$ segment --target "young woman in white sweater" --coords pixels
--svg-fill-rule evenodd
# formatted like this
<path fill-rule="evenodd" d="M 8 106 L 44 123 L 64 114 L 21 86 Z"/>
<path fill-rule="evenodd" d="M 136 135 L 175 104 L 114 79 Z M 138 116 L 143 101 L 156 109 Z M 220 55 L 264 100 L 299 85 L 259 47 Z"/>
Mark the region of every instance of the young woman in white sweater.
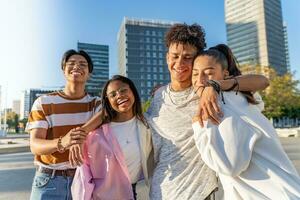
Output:
<path fill-rule="evenodd" d="M 194 137 L 197 147 L 205 163 L 218 174 L 219 178 L 224 190 L 224 196 L 225 200 L 250 200 L 269 199 L 276 200 L 295 199 L 300 199 L 300 180 L 296 170 L 284 151 L 281 145 L 275 130 L 272 125 L 268 120 L 261 112 L 261 106 L 255 99 L 252 93 L 248 92 L 239 91 L 239 82 L 234 78 L 242 74 L 237 67 L 237 63 L 230 49 L 225 45 L 221 44 L 200 53 L 194 61 L 193 73 L 192 77 L 194 89 L 201 97 L 201 92 L 204 87 L 213 87 L 219 95 L 222 109 L 224 116 L 219 124 L 215 125 L 209 122 L 205 122 L 202 128 L 196 117 L 193 120 Z M 235 79 L 235 84 L 226 91 L 220 91 L 219 81 L 229 78 Z"/>

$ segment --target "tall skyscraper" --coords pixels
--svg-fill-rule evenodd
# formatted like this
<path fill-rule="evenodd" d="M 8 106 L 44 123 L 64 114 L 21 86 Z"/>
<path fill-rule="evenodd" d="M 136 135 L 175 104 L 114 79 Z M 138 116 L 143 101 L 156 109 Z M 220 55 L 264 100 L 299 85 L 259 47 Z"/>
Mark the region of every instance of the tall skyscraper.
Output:
<path fill-rule="evenodd" d="M 90 94 L 94 96 L 100 96 L 103 87 L 106 81 L 108 80 L 109 76 L 109 49 L 108 45 L 104 45 L 92 44 L 78 42 L 77 47 L 78 45 L 78 50 L 83 50 L 88 53 L 92 60 L 94 67 L 93 72 L 86 84 L 86 91 Z"/>
<path fill-rule="evenodd" d="M 22 91 L 21 97 L 20 101 L 21 99 L 20 106 L 20 118 L 21 120 L 25 118 L 29 118 L 28 117 L 30 110 L 30 105 L 29 90 L 24 90 L 26 91 Z"/>
<path fill-rule="evenodd" d="M 228 44 L 232 49 L 240 64 L 258 65 L 265 66 L 272 66 L 278 74 L 283 74 L 287 72 L 287 64 L 285 52 L 285 48 L 281 2 L 280 0 L 225 0 L 225 14 L 227 37 Z"/>
<path fill-rule="evenodd" d="M 169 83 L 170 79 L 165 57 L 166 55 L 166 48 L 164 42 L 164 37 L 166 32 L 175 22 L 168 22 L 157 20 L 148 20 L 124 18 L 118 34 L 118 69 L 120 74 L 129 78 L 134 82 L 141 97 L 142 101 L 146 101 L 149 97 L 153 87 L 159 84 L 164 84 Z"/>
<path fill-rule="evenodd" d="M 20 102 L 21 104 L 20 100 L 14 100 L 12 106 L 12 111 L 19 115 L 20 115 Z"/>
<path fill-rule="evenodd" d="M 288 40 L 287 25 L 285 21 L 283 24 L 284 39 L 285 47 L 286 62 L 287 64 L 287 71 L 291 72 L 290 71 L 290 64 L 289 49 Z"/>

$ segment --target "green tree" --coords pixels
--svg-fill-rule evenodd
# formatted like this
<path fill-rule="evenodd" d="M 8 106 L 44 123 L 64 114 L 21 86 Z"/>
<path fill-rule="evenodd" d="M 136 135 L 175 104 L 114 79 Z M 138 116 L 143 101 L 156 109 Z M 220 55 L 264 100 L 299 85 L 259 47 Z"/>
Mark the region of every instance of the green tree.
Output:
<path fill-rule="evenodd" d="M 16 133 L 18 129 L 19 120 L 19 117 L 15 112 L 9 111 L 6 114 L 6 118 L 7 128 L 10 129 L 15 129 Z M 4 119 L 5 117 L 3 114 L 2 119 L 2 123 L 4 123 Z"/>
<path fill-rule="evenodd" d="M 296 117 L 300 118 L 300 92 L 298 88 L 299 80 L 293 80 L 293 74 L 289 73 L 279 76 L 272 69 L 270 72 L 270 86 L 265 90 L 261 93 L 265 103 L 265 107 L 264 114 L 269 118 L 277 118 L 285 116 L 285 117 L 296 118 Z"/>

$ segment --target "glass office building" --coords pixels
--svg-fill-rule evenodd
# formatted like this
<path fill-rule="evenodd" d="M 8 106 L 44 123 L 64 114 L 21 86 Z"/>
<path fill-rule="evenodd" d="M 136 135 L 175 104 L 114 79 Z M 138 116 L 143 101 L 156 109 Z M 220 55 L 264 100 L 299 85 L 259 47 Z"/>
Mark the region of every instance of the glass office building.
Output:
<path fill-rule="evenodd" d="M 94 68 L 92 73 L 89 79 L 86 84 L 86 90 L 90 95 L 95 96 L 100 96 L 103 87 L 105 83 L 109 78 L 109 49 L 108 45 L 103 45 L 84 43 L 78 42 L 77 47 L 78 45 L 78 50 L 83 50 L 88 53 L 92 60 Z"/>
<path fill-rule="evenodd" d="M 278 74 L 283 74 L 287 72 L 287 65 L 284 34 L 282 14 L 281 4 L 281 0 L 225 0 L 225 14 L 227 38 L 228 45 L 232 48 L 233 52 L 241 65 L 245 64 L 252 65 L 271 66 L 276 70 Z"/>
<path fill-rule="evenodd" d="M 157 20 L 148 20 L 124 18 L 118 34 L 118 70 L 120 74 L 130 78 L 135 84 L 141 97 L 142 101 L 146 101 L 149 97 L 153 87 L 159 84 L 166 84 L 170 82 L 170 78 L 166 61 L 166 48 L 164 42 L 164 37 L 166 32 L 175 22 L 168 22 Z"/>

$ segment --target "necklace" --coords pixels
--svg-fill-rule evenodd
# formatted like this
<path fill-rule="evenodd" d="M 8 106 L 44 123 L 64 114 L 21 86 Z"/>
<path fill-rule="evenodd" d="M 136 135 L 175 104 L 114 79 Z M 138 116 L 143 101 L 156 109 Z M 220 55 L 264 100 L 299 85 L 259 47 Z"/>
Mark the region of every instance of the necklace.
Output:
<path fill-rule="evenodd" d="M 172 96 L 175 96 L 170 93 L 173 91 L 175 91 L 171 88 L 171 84 L 168 85 L 167 93 L 172 104 L 176 106 L 184 106 L 194 97 L 194 94 L 192 86 L 188 89 L 184 91 L 183 90 L 183 95 L 179 98 L 175 100 L 174 100 Z M 192 93 L 193 95 L 191 95 Z"/>

